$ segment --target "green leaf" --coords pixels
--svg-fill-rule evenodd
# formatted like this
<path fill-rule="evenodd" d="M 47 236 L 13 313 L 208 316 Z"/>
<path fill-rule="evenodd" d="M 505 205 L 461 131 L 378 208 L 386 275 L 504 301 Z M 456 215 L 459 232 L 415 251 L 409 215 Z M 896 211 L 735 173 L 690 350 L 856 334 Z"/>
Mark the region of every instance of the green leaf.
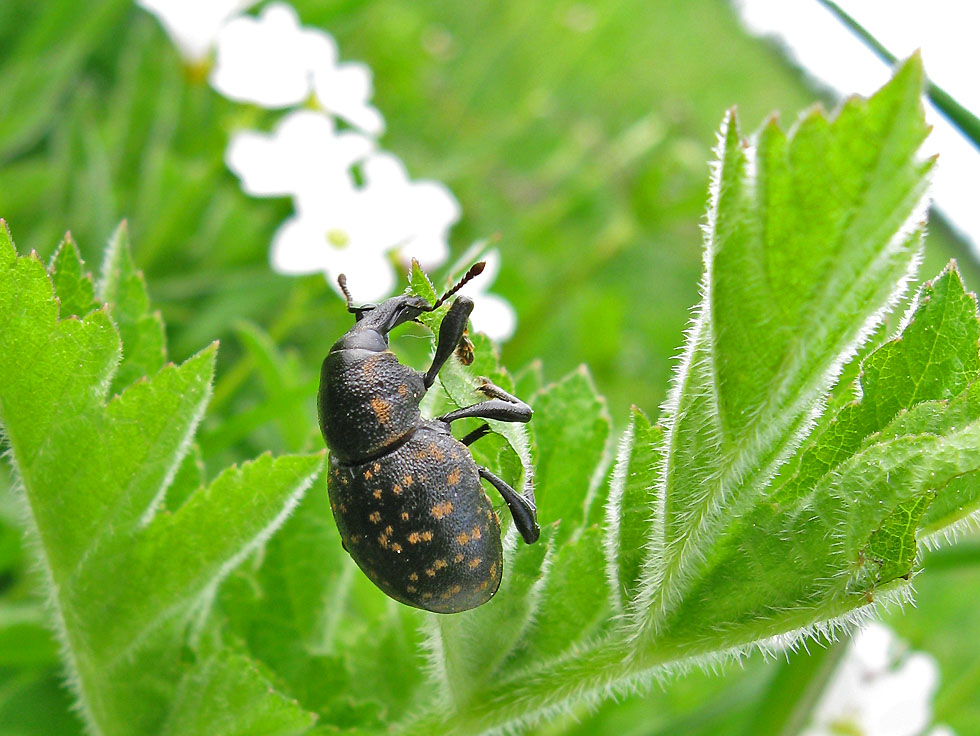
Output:
<path fill-rule="evenodd" d="M 772 121 L 763 128 L 755 147 L 743 142 L 731 113 L 724 123 L 706 233 L 704 292 L 663 417 L 666 455 L 659 485 L 644 584 L 637 609 L 650 633 L 657 631 L 702 574 L 708 550 L 743 511 L 763 500 L 769 479 L 799 446 L 841 368 L 902 294 L 919 256 L 929 163 L 915 158 L 927 131 L 921 107 L 922 66 L 915 60 L 901 67 L 892 81 L 867 102 L 850 99 L 831 122 L 817 111 L 804 117 L 789 137 Z"/>
<path fill-rule="evenodd" d="M 859 556 L 876 584 L 911 575 L 912 566 L 917 554 L 916 537 L 922 516 L 933 499 L 933 492 L 928 488 L 926 493 L 913 497 L 899 504 L 895 509 L 872 534 Z"/>
<path fill-rule="evenodd" d="M 300 401 L 298 397 L 310 398 L 316 391 L 308 391 L 309 380 L 302 376 L 295 360 L 291 360 L 278 349 L 271 337 L 255 324 L 243 321 L 236 327 L 236 335 L 255 364 L 266 394 L 277 408 L 278 426 L 286 447 L 292 450 L 301 449 L 308 435 L 311 415 L 306 402 Z"/>
<path fill-rule="evenodd" d="M 613 591 L 613 600 L 617 610 L 622 612 L 635 597 L 639 589 L 648 531 L 652 520 L 652 499 L 650 476 L 660 465 L 663 431 L 659 425 L 653 425 L 643 412 L 634 407 L 629 425 L 620 442 L 620 447 L 610 484 L 609 499 L 607 503 L 603 542 L 606 556 L 607 576 Z"/>
<path fill-rule="evenodd" d="M 0 600 L 0 668 L 51 666 L 57 661 L 57 646 L 49 631 L 42 606 L 38 603 L 31 601 L 8 602 Z"/>
<path fill-rule="evenodd" d="M 559 541 L 571 535 L 573 531 L 584 525 L 591 505 L 603 479 L 605 450 L 612 427 L 604 399 L 598 396 L 588 370 L 582 367 L 557 383 L 545 388 L 535 398 L 533 424 L 537 446 L 536 491 L 540 520 L 545 523 L 560 519 Z M 603 499 L 599 499 L 598 508 L 603 508 Z"/>
<path fill-rule="evenodd" d="M 575 539 L 561 543 L 550 566 L 532 627 L 523 635 L 524 644 L 516 654 L 515 669 L 528 663 L 553 658 L 592 638 L 607 619 L 609 612 L 609 590 L 605 578 L 605 563 L 599 528 L 592 526 Z"/>
<path fill-rule="evenodd" d="M 24 493 L 27 516 L 63 656 L 80 711 L 93 734 L 159 732 L 186 668 L 181 657 L 223 578 L 278 527 L 321 470 L 322 456 L 263 458 L 223 472 L 207 487 L 196 488 L 174 513 L 165 509 L 164 497 L 189 448 L 209 396 L 215 349 L 210 347 L 179 366 L 168 365 L 110 398 L 109 389 L 121 353 L 120 339 L 106 308 L 59 321 L 59 304 L 46 271 L 35 257 L 17 257 L 5 225 L 0 228 L 0 419 Z M 127 321 L 127 342 L 142 358 L 121 364 L 131 372 L 163 357 L 145 349 L 158 344 L 159 318 L 147 318 L 145 294 L 121 234 L 112 246 L 103 292 L 115 298 L 113 313 Z M 213 671 L 197 683 L 231 706 L 239 703 L 240 686 Z M 66 256 L 55 260 L 55 281 L 72 284 L 78 261 Z M 248 705 L 264 714 L 272 693 Z M 250 711 L 242 713 L 241 724 L 249 724 Z M 70 270 L 60 275 L 58 263 Z M 261 717 L 262 729 L 272 722 Z"/>
<path fill-rule="evenodd" d="M 127 225 L 123 221 L 110 239 L 105 255 L 98 292 L 99 299 L 109 304 L 111 315 L 119 331 L 123 345 L 123 359 L 114 378 L 113 391 L 128 385 L 138 378 L 154 374 L 162 367 L 166 360 L 164 325 L 159 312 L 150 312 L 150 304 L 145 281 L 141 272 L 136 269 L 130 250 Z"/>
<path fill-rule="evenodd" d="M 248 657 L 224 650 L 203 660 L 183 680 L 168 721 L 161 733 L 165 736 L 291 736 L 307 732 L 317 718 L 299 708 L 296 702 L 277 694 L 269 681 Z"/>
<path fill-rule="evenodd" d="M 60 313 L 64 318 L 70 315 L 83 316 L 97 308 L 91 275 L 84 271 L 84 265 L 76 244 L 68 232 L 52 257 L 48 268 L 60 303 Z"/>

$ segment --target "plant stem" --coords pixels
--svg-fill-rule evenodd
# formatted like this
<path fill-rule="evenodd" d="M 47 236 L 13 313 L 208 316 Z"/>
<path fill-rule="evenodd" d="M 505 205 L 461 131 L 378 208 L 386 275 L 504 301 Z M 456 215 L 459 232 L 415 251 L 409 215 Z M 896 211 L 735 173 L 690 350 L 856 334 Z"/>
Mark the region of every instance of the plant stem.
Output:
<path fill-rule="evenodd" d="M 942 88 L 927 80 L 926 91 L 929 99 L 935 106 L 955 127 L 980 150 L 980 119 L 960 104 Z M 896 63 L 896 56 L 889 51 L 866 29 L 832 0 L 817 0 L 831 12 L 851 31 L 883 60 L 889 64 Z"/>

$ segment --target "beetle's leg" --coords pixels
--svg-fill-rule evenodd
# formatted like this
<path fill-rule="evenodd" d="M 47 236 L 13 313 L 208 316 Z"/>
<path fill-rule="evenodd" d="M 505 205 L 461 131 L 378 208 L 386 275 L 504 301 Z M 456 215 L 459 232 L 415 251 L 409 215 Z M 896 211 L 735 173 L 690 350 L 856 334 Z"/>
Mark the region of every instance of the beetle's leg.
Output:
<path fill-rule="evenodd" d="M 468 446 L 480 439 L 490 432 L 490 428 L 488 424 L 484 423 L 463 437 L 460 441 L 463 444 Z"/>
<path fill-rule="evenodd" d="M 533 411 L 531 407 L 523 401 L 498 387 L 485 378 L 481 378 L 483 384 L 477 389 L 491 398 L 485 401 L 455 410 L 438 418 L 448 424 L 455 420 L 470 417 L 491 419 L 509 422 L 528 422 L 531 418 Z"/>
<path fill-rule="evenodd" d="M 473 308 L 472 300 L 464 296 L 459 296 L 455 300 L 441 322 L 435 355 L 432 364 L 423 377 L 425 388 L 431 387 L 437 375 L 445 363 L 455 350 L 461 339 L 465 330 L 469 316 Z"/>
<path fill-rule="evenodd" d="M 437 419 L 447 423 L 464 418 L 483 418 L 509 422 L 516 422 L 527 423 L 532 417 L 532 408 L 524 402 L 517 404 L 499 399 L 490 399 L 490 400 L 482 402 L 450 412 Z"/>
<path fill-rule="evenodd" d="M 477 466 L 479 475 L 490 482 L 502 496 L 508 507 L 516 526 L 526 544 L 532 544 L 539 538 L 540 530 L 536 518 L 536 508 L 528 499 L 518 493 L 504 481 L 486 468 L 481 466 Z"/>

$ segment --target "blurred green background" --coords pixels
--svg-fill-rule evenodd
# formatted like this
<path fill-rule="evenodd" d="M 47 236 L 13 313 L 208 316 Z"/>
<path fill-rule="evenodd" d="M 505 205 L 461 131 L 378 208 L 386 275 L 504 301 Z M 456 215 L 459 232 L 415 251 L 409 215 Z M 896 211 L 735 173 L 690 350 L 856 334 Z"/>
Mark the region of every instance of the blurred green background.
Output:
<path fill-rule="evenodd" d="M 777 47 L 744 33 L 731 6 L 723 0 L 463 3 L 446 0 L 398 0 L 383 2 L 293 0 L 304 22 L 334 34 L 345 60 L 364 60 L 374 70 L 375 102 L 388 123 L 381 145 L 404 159 L 413 177 L 443 180 L 459 199 L 465 215 L 451 235 L 455 257 L 479 238 L 496 237 L 504 263 L 493 290 L 510 300 L 519 314 L 518 333 L 502 349 L 503 362 L 515 372 L 537 358 L 548 380 L 587 362 L 619 430 L 632 402 L 655 416 L 697 292 L 710 153 L 724 109 L 736 105 L 746 134 L 777 109 L 786 125 L 812 103 L 834 104 L 785 61 Z M 128 217 L 134 255 L 167 322 L 172 358 L 180 361 L 214 339 L 222 340 L 215 397 L 200 440 L 208 468 L 299 442 L 285 427 L 297 411 L 313 417 L 313 388 L 321 356 L 349 321 L 340 301 L 320 277 L 297 279 L 275 275 L 266 264 L 271 235 L 292 208 L 288 201 L 247 198 L 221 160 L 230 132 L 241 126 L 270 127 L 277 115 L 225 101 L 187 69 L 155 20 L 128 0 L 2 0 L 0 8 L 0 215 L 8 221 L 19 249 L 48 257 L 69 228 L 93 271 L 117 221 Z M 9 493 L 0 493 L 0 734 L 70 733 L 78 730 L 59 684 L 55 648 L 42 632 Z M 891 622 L 913 645 L 939 656 L 943 674 L 937 716 L 963 734 L 980 733 L 978 607 L 963 603 L 980 593 L 979 550 L 948 552 L 922 577 L 920 607 Z M 757 656 L 722 677 L 691 674 L 650 695 L 626 699 L 541 730 L 556 733 L 749 733 L 763 693 L 783 670 Z M 241 338 L 242 319 L 264 327 L 285 352 L 297 380 L 279 396 L 260 380 Z M 980 272 L 964 244 L 935 218 L 930 226 L 923 276 L 934 276 L 951 256 L 958 258 L 969 286 L 980 287 Z M 426 344 L 409 336 L 399 343 L 416 360 Z"/>

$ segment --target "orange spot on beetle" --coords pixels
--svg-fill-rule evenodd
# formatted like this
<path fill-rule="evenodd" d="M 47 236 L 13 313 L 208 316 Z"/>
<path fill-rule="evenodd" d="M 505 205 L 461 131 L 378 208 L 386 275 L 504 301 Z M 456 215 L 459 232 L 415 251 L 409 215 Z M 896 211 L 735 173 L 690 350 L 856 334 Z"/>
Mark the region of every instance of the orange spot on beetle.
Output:
<path fill-rule="evenodd" d="M 440 558 L 441 559 L 436 559 L 433 565 L 434 569 L 437 570 L 445 568 L 448 566 L 445 560 Z"/>
<path fill-rule="evenodd" d="M 475 558 L 466 564 L 470 569 L 474 569 L 480 565 L 482 561 L 482 558 Z"/>
<path fill-rule="evenodd" d="M 373 511 L 368 517 L 371 522 L 376 524 L 381 522 L 381 514 L 377 511 Z"/>
<path fill-rule="evenodd" d="M 436 519 L 441 519 L 449 514 L 453 511 L 453 504 L 449 501 L 445 501 L 431 507 L 430 512 Z"/>
<path fill-rule="evenodd" d="M 391 418 L 391 404 L 387 401 L 379 397 L 371 398 L 370 404 L 371 408 L 379 422 L 382 424 L 386 424 L 390 422 Z"/>
<path fill-rule="evenodd" d="M 431 541 L 433 537 L 433 532 L 426 530 L 421 533 L 421 539 L 426 542 Z"/>
<path fill-rule="evenodd" d="M 418 581 L 419 578 L 417 573 L 413 572 L 409 574 L 409 580 L 413 581 Z"/>
<path fill-rule="evenodd" d="M 381 499 L 382 495 L 382 493 L 381 489 L 376 489 L 373 493 L 374 498 L 379 499 Z"/>
<path fill-rule="evenodd" d="M 447 476 L 447 485 L 454 485 L 458 484 L 461 478 L 461 472 L 459 468 L 455 466 L 450 472 Z"/>

